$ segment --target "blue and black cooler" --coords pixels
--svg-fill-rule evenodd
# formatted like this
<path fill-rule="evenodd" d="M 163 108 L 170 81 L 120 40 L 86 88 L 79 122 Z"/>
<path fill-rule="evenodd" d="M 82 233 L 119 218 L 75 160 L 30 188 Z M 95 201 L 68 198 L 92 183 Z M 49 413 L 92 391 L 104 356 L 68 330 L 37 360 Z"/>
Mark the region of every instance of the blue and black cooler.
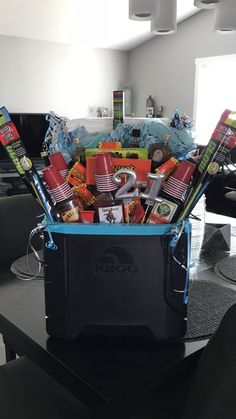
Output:
<path fill-rule="evenodd" d="M 161 340 L 175 340 L 185 335 L 187 323 L 186 319 L 190 245 L 190 223 L 179 226 L 173 224 L 169 225 L 87 224 L 48 223 L 45 229 L 45 248 L 44 252 L 45 270 L 45 286 L 46 320 L 47 331 L 49 335 L 67 339 L 75 339 L 81 334 L 106 335 L 104 336 L 128 335 Z"/>

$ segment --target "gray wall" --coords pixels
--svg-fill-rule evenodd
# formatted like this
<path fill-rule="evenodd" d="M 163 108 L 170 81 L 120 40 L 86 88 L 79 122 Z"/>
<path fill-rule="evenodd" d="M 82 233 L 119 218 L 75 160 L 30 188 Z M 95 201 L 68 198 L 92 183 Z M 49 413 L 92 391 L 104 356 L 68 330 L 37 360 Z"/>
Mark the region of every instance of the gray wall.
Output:
<path fill-rule="evenodd" d="M 218 34 L 213 31 L 214 19 L 214 11 L 210 10 L 203 10 L 178 25 L 177 33 L 169 36 L 157 36 L 149 41 L 134 49 L 129 54 L 129 79 L 132 83 L 134 91 L 134 112 L 137 117 L 145 116 L 145 104 L 148 94 L 152 94 L 157 104 L 162 104 L 164 107 L 164 116 L 167 117 L 173 114 L 174 109 L 177 104 L 181 111 L 192 117 L 193 112 L 195 73 L 195 58 L 223 55 L 236 53 L 236 34 Z"/>
<path fill-rule="evenodd" d="M 5 105 L 10 112 L 45 112 L 54 111 L 58 114 L 71 118 L 86 117 L 88 106 L 97 106 L 112 107 L 112 91 L 118 88 L 127 81 L 128 70 L 127 65 L 127 52 L 95 48 L 84 48 L 60 43 L 43 41 L 0 35 L 0 48 L 1 54 L 0 77 L 1 82 L 0 97 L 0 107 Z"/>

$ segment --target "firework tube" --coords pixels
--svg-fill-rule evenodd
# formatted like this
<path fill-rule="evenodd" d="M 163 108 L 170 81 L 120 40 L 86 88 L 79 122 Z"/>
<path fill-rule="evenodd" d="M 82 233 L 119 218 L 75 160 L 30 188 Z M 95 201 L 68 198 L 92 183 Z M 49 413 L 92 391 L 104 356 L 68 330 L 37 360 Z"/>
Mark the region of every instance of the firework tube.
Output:
<path fill-rule="evenodd" d="M 0 141 L 7 152 L 15 167 L 17 171 L 32 194 L 37 200 L 43 209 L 47 216 L 50 221 L 57 221 L 56 216 L 52 213 L 54 213 L 54 206 L 52 202 L 51 198 L 44 186 L 38 173 L 34 167 L 30 158 L 29 158 L 15 126 L 11 120 L 8 112 L 6 108 L 3 106 L 0 110 Z"/>
<path fill-rule="evenodd" d="M 2 108 L 1 110 L 0 108 L 0 140 L 2 144 L 7 152 L 15 167 L 20 176 L 24 176 L 25 172 L 25 171 L 22 166 L 21 167 L 20 161 L 13 147 L 11 139 L 19 137 L 19 135 L 14 125 L 10 120 L 10 116 L 9 118 L 3 118 Z"/>
<path fill-rule="evenodd" d="M 224 147 L 225 141 L 229 137 L 225 134 L 225 140 L 222 141 L 216 150 L 211 159 L 208 163 L 207 167 L 201 175 L 197 183 L 192 187 L 190 191 L 182 212 L 179 217 L 178 222 L 183 220 L 187 218 L 190 214 L 198 201 L 204 192 L 206 188 L 219 170 L 219 163 L 215 159 L 219 151 L 219 155 L 221 155 L 220 149 Z"/>
<path fill-rule="evenodd" d="M 0 136 L 1 140 L 0 140 L 13 163 L 16 169 L 16 170 L 21 177 L 26 186 L 30 191 L 36 199 L 36 195 L 34 190 L 27 180 L 25 175 L 25 171 L 20 162 L 20 158 L 17 156 L 16 151 L 13 145 L 13 142 L 8 143 L 5 141 L 5 137 L 9 138 L 11 135 L 15 136 L 19 136 L 19 135 L 13 123 L 9 122 L 3 126 L 0 126 Z"/>
<path fill-rule="evenodd" d="M 236 112 L 225 110 L 223 113 L 217 125 L 197 167 L 197 173 L 190 192 L 189 193 L 182 212 L 179 217 L 178 221 L 181 221 L 187 218 L 202 195 L 210 182 L 223 164 L 228 153 L 236 144 Z"/>

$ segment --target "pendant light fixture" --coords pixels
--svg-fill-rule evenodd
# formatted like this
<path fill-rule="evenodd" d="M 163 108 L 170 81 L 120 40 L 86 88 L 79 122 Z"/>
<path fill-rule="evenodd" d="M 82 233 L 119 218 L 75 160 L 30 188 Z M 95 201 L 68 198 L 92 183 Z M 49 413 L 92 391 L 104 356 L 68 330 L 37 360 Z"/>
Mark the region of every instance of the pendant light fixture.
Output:
<path fill-rule="evenodd" d="M 151 21 L 151 32 L 156 34 L 163 35 L 171 34 L 176 32 L 177 28 L 177 0 L 158 0 L 157 3 L 157 11 L 156 15 Z"/>
<path fill-rule="evenodd" d="M 219 5 L 220 1 L 220 0 L 198 0 L 194 0 L 194 6 L 195 6 L 202 9 L 211 9 L 215 8 Z M 221 1 L 225 1 L 223 0 L 221 0 Z"/>
<path fill-rule="evenodd" d="M 156 6 L 155 8 L 156 2 L 158 0 L 129 0 L 129 18 L 133 20 L 145 21 L 150 20 L 151 20 L 154 15 L 156 11 Z"/>
<path fill-rule="evenodd" d="M 221 33 L 231 33 L 236 31 L 236 1 L 234 0 L 221 0 L 218 7 L 215 12 L 215 23 L 214 28 L 216 32 Z"/>

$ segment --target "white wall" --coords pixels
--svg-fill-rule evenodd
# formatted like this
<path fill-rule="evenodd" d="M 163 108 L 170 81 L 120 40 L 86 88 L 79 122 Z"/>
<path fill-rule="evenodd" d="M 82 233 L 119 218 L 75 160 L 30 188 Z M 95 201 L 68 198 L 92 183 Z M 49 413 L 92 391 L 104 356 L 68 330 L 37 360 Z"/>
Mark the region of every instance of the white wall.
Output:
<path fill-rule="evenodd" d="M 47 112 L 52 110 L 59 114 L 74 118 L 87 116 L 87 109 L 89 105 L 112 107 L 111 97 L 112 91 L 128 81 L 134 86 L 134 109 L 136 116 L 141 117 L 145 116 L 145 104 L 148 94 L 152 94 L 157 103 L 164 105 L 164 116 L 172 115 L 176 104 L 184 112 L 192 116 L 193 112 L 194 81 L 195 75 L 195 58 L 236 53 L 236 35 L 220 35 L 213 32 L 213 11 L 204 10 L 178 25 L 178 30 L 176 34 L 167 36 L 158 36 L 136 48 L 129 53 L 120 51 L 97 49 L 82 49 L 71 45 L 4 36 L 0 36 L 0 48 L 1 54 L 0 77 L 1 82 L 0 97 L 0 106 L 4 105 L 12 112 Z"/>
<path fill-rule="evenodd" d="M 129 79 L 132 83 L 134 91 L 134 109 L 136 116 L 145 116 L 145 103 L 148 95 L 152 94 L 157 104 L 163 104 L 165 117 L 172 115 L 176 104 L 180 109 L 180 111 L 192 116 L 193 112 L 194 83 L 195 79 L 195 58 L 213 56 L 236 53 L 236 34 L 228 34 L 220 35 L 212 31 L 214 18 L 212 10 L 205 10 L 200 12 L 178 25 L 178 29 L 176 34 L 165 36 L 157 36 L 149 41 L 136 48 L 129 53 Z"/>
<path fill-rule="evenodd" d="M 83 49 L 73 46 L 64 44 L 32 40 L 14 37 L 0 36 L 0 49 L 1 53 L 0 76 L 1 83 L 0 94 L 0 106 L 5 105 L 10 112 L 46 112 L 53 110 L 58 114 L 73 118 L 87 116 L 88 105 L 104 106 L 111 108 L 112 104 L 112 91 L 118 89 L 122 83 L 127 82 L 127 52 L 101 49 Z"/>

